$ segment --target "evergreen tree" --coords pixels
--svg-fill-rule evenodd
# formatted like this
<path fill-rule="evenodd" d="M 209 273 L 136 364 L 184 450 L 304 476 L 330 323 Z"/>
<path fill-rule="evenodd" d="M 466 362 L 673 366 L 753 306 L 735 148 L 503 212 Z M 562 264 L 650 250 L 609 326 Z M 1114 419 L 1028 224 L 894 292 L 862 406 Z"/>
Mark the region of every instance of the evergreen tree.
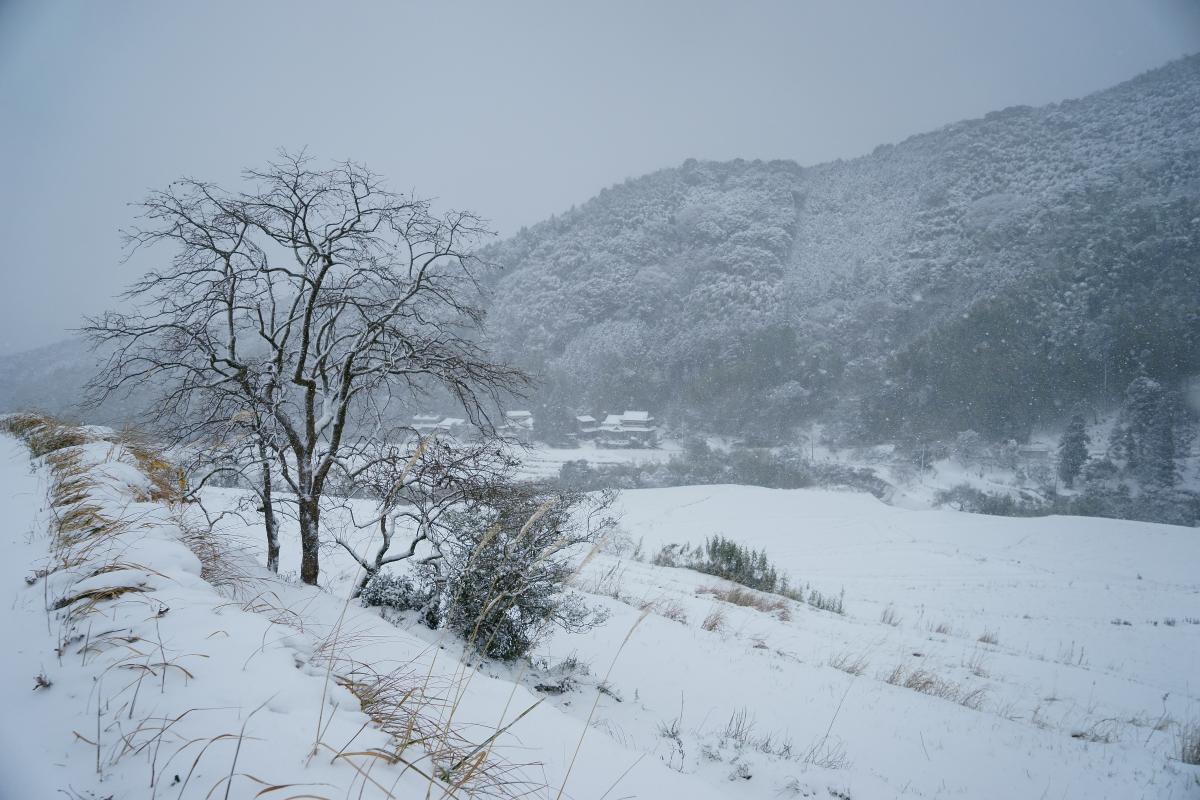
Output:
<path fill-rule="evenodd" d="M 1178 480 L 1176 457 L 1183 414 L 1178 397 L 1156 381 L 1144 376 L 1132 381 L 1126 391 L 1125 399 L 1112 434 L 1110 450 L 1113 456 L 1124 460 L 1126 471 L 1137 478 L 1145 487 L 1172 487 Z"/>
<path fill-rule="evenodd" d="M 1058 473 L 1067 488 L 1072 488 L 1075 481 L 1088 459 L 1088 446 L 1090 442 L 1090 438 L 1087 432 L 1085 421 L 1082 415 L 1076 414 L 1072 418 L 1059 443 Z"/>

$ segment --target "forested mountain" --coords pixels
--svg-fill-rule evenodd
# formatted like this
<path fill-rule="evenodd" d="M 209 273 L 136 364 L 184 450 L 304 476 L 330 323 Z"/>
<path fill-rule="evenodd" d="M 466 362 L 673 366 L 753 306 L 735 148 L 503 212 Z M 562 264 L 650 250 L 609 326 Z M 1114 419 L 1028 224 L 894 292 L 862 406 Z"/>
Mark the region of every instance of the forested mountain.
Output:
<path fill-rule="evenodd" d="M 848 434 L 865 437 L 974 429 L 991 436 L 1022 436 L 1038 421 L 1060 416 L 1078 402 L 1117 399 L 1132 379 L 1142 374 L 1170 383 L 1200 371 L 1200 56 L 1192 56 L 1086 98 L 1040 108 L 1014 107 L 879 148 L 865 157 L 805 168 L 788 161 L 687 162 L 602 191 L 596 198 L 490 248 L 489 257 L 503 267 L 492 297 L 488 328 L 500 356 L 515 359 L 544 377 L 538 403 L 549 418 L 565 411 L 650 407 L 667 419 L 710 431 L 774 433 L 809 417 L 838 419 Z"/>
<path fill-rule="evenodd" d="M 70 338 L 53 344 L 18 353 L 0 356 L 0 412 L 35 409 L 71 417 L 76 416 L 80 410 L 84 385 L 98 370 L 103 358 L 92 351 L 81 338 Z M 105 415 L 103 422 L 124 421 Z"/>
<path fill-rule="evenodd" d="M 646 407 L 662 420 L 697 431 L 785 436 L 791 425 L 811 419 L 836 422 L 843 436 L 867 440 L 975 429 L 990 438 L 1023 437 L 1036 422 L 1062 420 L 1081 402 L 1116 404 L 1133 378 L 1144 375 L 1169 385 L 1200 371 L 1200 56 L 1193 55 L 1089 97 L 1040 108 L 1014 107 L 879 148 L 864 157 L 805 168 L 788 161 L 687 162 L 610 188 L 584 204 L 490 247 L 485 255 L 502 268 L 491 277 L 488 329 L 496 355 L 527 367 L 543 379 L 533 404 L 543 431 L 567 425 L 571 414 Z M 79 341 L 0 358 L 0 410 L 34 406 L 70 413 L 98 360 Z M 125 420 L 136 399 L 102 408 L 105 422 Z"/>

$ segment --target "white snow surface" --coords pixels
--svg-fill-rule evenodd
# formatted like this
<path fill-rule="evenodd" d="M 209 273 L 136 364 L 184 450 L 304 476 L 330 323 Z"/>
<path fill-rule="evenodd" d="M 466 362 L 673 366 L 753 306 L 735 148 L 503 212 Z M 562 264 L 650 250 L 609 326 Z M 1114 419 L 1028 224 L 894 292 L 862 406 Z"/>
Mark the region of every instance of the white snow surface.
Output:
<path fill-rule="evenodd" d="M 430 784 L 410 770 L 366 757 L 331 758 L 335 751 L 359 752 L 389 744 L 328 671 L 348 672 L 357 662 L 460 696 L 453 723 L 477 743 L 545 697 L 496 741 L 496 752 L 539 797 L 556 798 L 581 734 L 587 732 L 561 797 L 570 798 L 1168 798 L 1200 797 L 1200 769 L 1176 761 L 1179 725 L 1200 719 L 1195 667 L 1200 661 L 1200 540 L 1193 529 L 1122 521 L 1059 517 L 1016 519 L 901 509 L 849 492 L 714 486 L 628 491 L 619 499 L 623 539 L 585 564 L 576 587 L 609 612 L 608 621 L 586 634 L 555 633 L 540 647 L 532 665 L 466 664 L 456 642 L 401 615 L 390 620 L 345 600 L 356 566 L 336 549 L 322 552 L 322 590 L 294 583 L 299 547 L 285 536 L 281 579 L 250 562 L 263 558 L 258 527 L 226 517 L 217 530 L 245 546 L 245 577 L 218 590 L 200 578 L 200 563 L 180 541 L 180 527 L 197 513 L 132 499 L 140 479 L 118 448 L 103 442 L 82 448 L 101 480 L 90 500 L 132 522 L 119 544 L 120 569 L 90 577 L 87 564 L 36 579 L 48 560 L 47 472 L 14 439 L 0 437 L 4 519 L 0 580 L 9 653 L 0 662 L 0 798 L 100 798 L 253 796 L 271 784 L 296 784 L 264 797 L 389 797 L 425 797 Z M 718 601 L 696 589 L 727 584 L 708 576 L 640 561 L 666 543 L 697 543 L 715 533 L 763 550 L 797 582 L 846 599 L 844 617 L 792 602 L 787 617 Z M 959 695 L 978 690 L 974 708 L 884 681 L 896 666 L 925 671 Z M 55 600 L 100 585 L 138 587 L 69 624 Z M 210 512 L 237 505 L 238 492 L 211 489 L 204 499 Z M 559 695 L 538 692 L 570 672 L 575 684 Z M 863 668 L 856 677 L 829 664 L 857 659 Z M 701 625 L 716 610 L 726 619 L 715 631 Z M 161 721 L 179 718 L 155 744 Z M 53 685 L 32 691 L 39 673 Z"/>

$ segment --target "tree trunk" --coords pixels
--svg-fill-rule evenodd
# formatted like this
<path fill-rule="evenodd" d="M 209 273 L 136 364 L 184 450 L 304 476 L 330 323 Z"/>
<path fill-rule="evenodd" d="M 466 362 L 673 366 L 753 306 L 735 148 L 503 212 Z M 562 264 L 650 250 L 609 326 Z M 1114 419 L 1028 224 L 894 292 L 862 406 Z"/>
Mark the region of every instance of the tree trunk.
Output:
<path fill-rule="evenodd" d="M 302 556 L 300 575 L 302 582 L 311 585 L 317 585 L 319 573 L 319 504 L 313 499 L 301 499 L 299 503 L 299 521 Z"/>
<path fill-rule="evenodd" d="M 269 462 L 266 456 L 266 447 L 260 443 L 259 448 L 262 467 L 262 507 L 267 545 L 267 567 L 273 573 L 278 574 L 279 568 L 279 555 L 280 547 L 278 535 L 278 523 L 274 513 L 273 504 L 273 488 Z"/>
<path fill-rule="evenodd" d="M 363 574 L 352 593 L 352 598 L 356 599 L 360 597 L 363 591 L 371 580 L 378 572 L 378 568 L 373 569 L 364 569 Z"/>
<path fill-rule="evenodd" d="M 380 516 L 379 525 L 382 544 L 376 555 L 374 565 L 370 566 L 363 564 L 363 574 L 352 594 L 352 598 L 358 598 L 372 578 L 378 573 L 382 566 L 382 561 L 390 546 L 391 536 L 389 532 L 387 514 Z"/>

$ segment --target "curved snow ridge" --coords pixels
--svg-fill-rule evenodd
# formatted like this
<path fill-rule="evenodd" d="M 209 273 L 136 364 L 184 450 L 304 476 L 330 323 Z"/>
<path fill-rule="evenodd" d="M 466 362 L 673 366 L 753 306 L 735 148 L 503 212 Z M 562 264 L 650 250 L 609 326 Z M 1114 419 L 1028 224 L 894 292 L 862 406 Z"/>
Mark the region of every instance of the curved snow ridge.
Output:
<path fill-rule="evenodd" d="M 358 700 L 315 660 L 313 639 L 282 623 L 285 609 L 264 615 L 271 588 L 246 575 L 261 596 L 257 605 L 219 591 L 200 576 L 207 566 L 187 547 L 188 508 L 176 498 L 145 500 L 152 482 L 138 467 L 138 458 L 113 432 L 90 429 L 87 441 L 35 459 L 33 481 L 25 480 L 10 505 L 34 517 L 31 536 L 4 536 L 4 591 L 13 592 L 11 624 L 19 654 L 8 666 L 8 682 L 23 729 L 5 724 L 5 739 L 23 739 L 18 755 L 0 769 L 5 790 L 22 797 L 50 797 L 65 791 L 70 797 L 252 797 L 265 788 L 292 784 L 270 796 L 339 796 L 362 783 L 371 757 L 335 759 L 337 745 L 352 741 L 354 750 L 389 752 L 389 737 L 371 725 Z M 363 797 L 403 796 L 429 788 L 417 771 L 374 768 Z M 1 436 L 7 477 L 21 472 L 21 447 Z M 87 485 L 64 505 L 54 506 L 55 490 L 69 480 Z M 33 486 L 47 490 L 47 500 L 38 507 Z M 0 761 L 15 752 L 3 747 Z"/>
<path fill-rule="evenodd" d="M 6 724 L 0 737 L 0 793 L 5 797 L 139 798 L 305 798 L 644 797 L 721 798 L 723 791 L 591 732 L 583 742 L 586 724 L 553 706 L 504 671 L 468 663 L 455 645 L 404 630 L 339 596 L 276 577 L 237 544 L 236 525 L 211 527 L 197 507 L 182 501 L 162 475 L 146 475 L 147 455 L 110 430 L 85 429 L 86 440 L 33 460 L 15 440 L 0 435 L 0 469 L 10 480 L 9 517 L 30 517 L 30 530 L 0 535 L 0 591 L 13 593 L 9 621 L 18 652 L 0 663 L 0 701 L 24 727 Z"/>

